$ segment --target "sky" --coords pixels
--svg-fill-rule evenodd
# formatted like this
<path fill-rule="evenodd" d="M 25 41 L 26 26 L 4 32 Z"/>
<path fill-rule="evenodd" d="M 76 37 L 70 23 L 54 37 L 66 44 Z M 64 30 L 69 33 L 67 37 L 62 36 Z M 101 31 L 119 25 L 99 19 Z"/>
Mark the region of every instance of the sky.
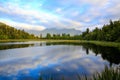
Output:
<path fill-rule="evenodd" d="M 101 28 L 104 24 L 108 24 L 109 20 L 118 20 L 120 17 L 120 0 L 0 0 L 0 22 L 3 22 L 14 27 L 18 29 L 33 30 L 43 30 L 49 28 L 59 28 L 74 29 L 84 31 L 88 28 L 91 30 L 97 27 Z"/>

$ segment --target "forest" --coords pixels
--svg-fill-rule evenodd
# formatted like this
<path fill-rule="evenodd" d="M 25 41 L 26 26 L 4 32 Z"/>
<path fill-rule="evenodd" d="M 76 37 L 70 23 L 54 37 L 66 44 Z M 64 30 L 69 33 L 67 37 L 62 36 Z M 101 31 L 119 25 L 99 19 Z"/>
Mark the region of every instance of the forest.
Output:
<path fill-rule="evenodd" d="M 26 32 L 23 30 L 17 30 L 17 29 L 5 24 L 0 22 L 0 38 L 1 40 L 5 39 L 3 40 L 8 39 L 35 39 L 36 37 L 32 34 L 30 34 Z"/>
<path fill-rule="evenodd" d="M 96 27 L 94 30 L 90 31 L 88 27 L 86 30 L 86 31 L 79 35 L 71 36 L 69 35 L 71 34 L 67 34 L 63 33 L 62 35 L 58 34 L 54 34 L 52 35 L 49 33 L 47 33 L 46 37 L 43 38 L 48 39 L 65 39 L 70 40 L 68 39 L 73 40 L 88 40 L 103 41 L 118 42 L 120 42 L 120 20 L 116 21 L 114 21 L 110 20 L 109 24 L 104 25 L 102 28 L 100 28 Z"/>
<path fill-rule="evenodd" d="M 105 25 L 100 29 L 96 27 L 93 31 L 90 32 L 88 28 L 85 32 L 83 32 L 81 36 L 83 38 L 81 39 L 87 40 L 91 40 L 104 41 L 118 42 L 120 42 L 120 20 L 116 21 L 114 21 L 110 20 L 110 23 L 106 25 Z"/>

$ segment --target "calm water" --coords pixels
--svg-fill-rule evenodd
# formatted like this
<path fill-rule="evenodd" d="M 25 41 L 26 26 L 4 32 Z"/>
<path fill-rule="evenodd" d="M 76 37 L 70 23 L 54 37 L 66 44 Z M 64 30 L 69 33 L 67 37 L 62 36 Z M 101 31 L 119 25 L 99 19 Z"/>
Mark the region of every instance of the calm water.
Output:
<path fill-rule="evenodd" d="M 64 75 L 67 80 L 77 80 L 77 76 L 75 75 L 81 75 L 86 74 L 84 75 L 90 76 L 96 72 L 101 72 L 104 68 L 105 65 L 110 66 L 116 66 L 120 65 L 120 55 L 119 57 L 120 52 L 117 48 L 109 47 L 104 47 L 87 44 L 68 43 L 54 43 L 38 42 L 34 42 L 31 41 L 27 42 L 14 42 L 0 43 L 0 80 L 38 80 L 39 76 L 43 76 L 45 80 L 50 76 L 53 76 L 55 80 L 60 80 L 63 75 Z"/>

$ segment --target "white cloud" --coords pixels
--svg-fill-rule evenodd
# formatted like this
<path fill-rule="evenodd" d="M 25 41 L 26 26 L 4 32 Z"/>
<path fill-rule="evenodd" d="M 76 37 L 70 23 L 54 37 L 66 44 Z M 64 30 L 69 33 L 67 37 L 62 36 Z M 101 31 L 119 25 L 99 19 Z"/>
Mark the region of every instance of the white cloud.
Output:
<path fill-rule="evenodd" d="M 30 24 L 17 22 L 12 21 L 8 20 L 2 20 L 4 19 L 0 20 L 0 22 L 7 23 L 5 24 L 18 28 L 16 29 L 20 29 L 33 30 L 40 30 L 40 31 L 45 29 L 45 27 L 43 26 Z"/>
<path fill-rule="evenodd" d="M 78 16 L 79 15 L 79 11 L 76 11 L 72 13 L 72 16 Z"/>
<path fill-rule="evenodd" d="M 41 11 L 32 10 L 26 9 L 21 8 L 17 5 L 8 4 L 7 7 L 0 7 L 0 11 L 3 12 L 8 13 L 10 15 L 14 15 L 24 18 L 25 19 L 29 18 L 27 19 L 31 18 L 29 19 L 35 19 L 33 18 L 37 19 L 42 22 L 45 22 L 49 21 L 49 20 L 53 20 L 57 18 L 58 17 L 51 14 Z M 47 20 L 47 21 L 44 21 L 46 20 Z"/>
<path fill-rule="evenodd" d="M 4 12 L 10 14 L 11 15 L 17 15 L 27 21 L 28 21 L 33 24 L 39 21 L 39 22 L 50 26 L 54 26 L 54 25 L 58 27 L 65 28 L 76 28 L 77 27 L 78 29 L 78 26 L 81 26 L 80 22 L 75 21 L 70 19 L 68 19 L 54 15 L 55 14 L 45 13 L 47 12 L 29 10 L 27 9 L 25 10 L 21 8 L 17 5 L 13 5 L 9 3 L 7 7 L 0 7 L 1 8 L 3 9 L 0 9 L 1 12 L 2 10 L 2 13 L 4 9 Z M 31 28 L 35 25 L 30 25 L 21 23 L 21 26 L 26 26 L 23 28 L 29 29 L 27 28 L 31 29 L 33 29 Z M 57 8 L 56 11 L 57 12 L 61 12 L 62 9 L 61 8 Z M 33 20 L 35 19 L 38 21 Z M 19 24 L 20 26 L 20 23 Z M 28 27 L 29 26 L 31 27 Z"/>
<path fill-rule="evenodd" d="M 97 6 L 101 7 L 99 6 L 104 6 L 110 1 L 108 0 L 103 0 L 105 1 L 97 0 L 81 0 L 83 1 L 79 0 L 82 2 L 86 4 L 87 3 L 93 5 L 97 7 Z"/>
<path fill-rule="evenodd" d="M 107 10 L 107 12 L 112 14 L 113 15 L 117 16 L 118 17 L 119 16 L 120 18 L 120 13 L 119 8 L 120 10 L 120 4 L 117 4 L 111 7 L 111 8 Z"/>
<path fill-rule="evenodd" d="M 64 5 L 68 4 L 71 5 L 75 5 L 79 6 L 85 4 L 89 4 L 93 6 L 99 7 L 104 6 L 108 3 L 109 3 L 109 0 L 103 0 L 105 1 L 97 0 L 68 0 L 70 1 L 66 0 L 61 0 L 60 3 Z"/>
<path fill-rule="evenodd" d="M 59 13 L 63 10 L 61 8 L 57 8 L 56 11 L 58 13 Z"/>
<path fill-rule="evenodd" d="M 15 15 L 21 18 L 26 21 L 31 23 L 34 24 L 37 22 L 43 23 L 44 24 L 49 26 L 47 27 L 53 26 L 61 28 L 73 28 L 77 29 L 81 30 L 80 29 L 83 25 L 82 23 L 71 19 L 66 18 L 57 16 L 53 14 L 47 13 L 42 11 L 38 11 L 26 9 L 25 10 L 22 8 L 21 8 L 17 5 L 12 5 L 10 2 L 7 7 L 0 7 L 0 11 L 1 11 L 10 15 Z M 40 26 L 36 25 L 30 25 L 27 23 L 20 23 L 17 22 L 13 24 L 18 24 L 22 26 L 24 26 L 25 29 L 36 29 L 32 26 L 36 26 L 36 28 Z M 56 11 L 56 12 L 60 13 L 62 10 L 61 8 L 57 8 Z M 77 10 L 76 12 L 72 13 L 72 15 L 77 16 L 79 14 Z M 67 12 L 69 12 L 72 10 L 67 10 Z M 43 29 L 42 27 L 41 29 L 41 25 L 39 30 Z"/>

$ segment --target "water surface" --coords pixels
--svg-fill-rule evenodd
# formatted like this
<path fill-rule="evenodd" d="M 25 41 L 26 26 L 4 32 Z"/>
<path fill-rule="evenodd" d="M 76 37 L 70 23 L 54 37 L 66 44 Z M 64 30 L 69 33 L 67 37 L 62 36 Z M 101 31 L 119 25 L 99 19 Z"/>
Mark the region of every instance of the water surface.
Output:
<path fill-rule="evenodd" d="M 107 47 L 97 46 L 89 44 L 67 43 L 65 43 L 59 42 L 61 43 L 51 42 L 53 43 L 34 41 L 31 41 L 27 42 L 12 42 L 0 43 L 0 80 L 36 80 L 41 76 L 43 76 L 45 80 L 50 76 L 53 76 L 55 80 L 61 80 L 61 78 L 63 75 L 66 79 L 71 80 L 77 80 L 77 76 L 75 75 L 81 75 L 86 74 L 84 75 L 90 76 L 96 72 L 101 72 L 104 68 L 105 65 L 110 66 L 116 66 L 120 64 L 120 58 L 119 53 L 120 55 L 120 50 L 116 48 L 111 47 Z"/>

